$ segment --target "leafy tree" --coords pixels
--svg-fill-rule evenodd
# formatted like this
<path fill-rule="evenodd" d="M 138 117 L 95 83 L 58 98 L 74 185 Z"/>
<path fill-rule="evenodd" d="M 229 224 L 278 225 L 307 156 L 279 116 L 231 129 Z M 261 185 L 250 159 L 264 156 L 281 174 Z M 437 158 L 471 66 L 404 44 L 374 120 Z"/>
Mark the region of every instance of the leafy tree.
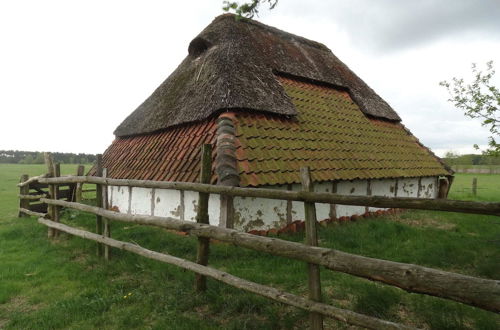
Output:
<path fill-rule="evenodd" d="M 0 150 L 0 163 L 11 163 L 34 164 L 44 164 L 44 156 L 42 152 L 30 151 L 8 150 Z M 55 157 L 54 158 L 55 162 L 64 163 L 62 164 L 75 163 L 86 164 L 94 162 L 97 155 L 80 153 L 79 154 L 71 153 L 65 153 L 55 152 L 51 154 Z"/>
<path fill-rule="evenodd" d="M 36 156 L 33 162 L 35 164 L 43 164 L 45 162 L 43 153 L 39 152 L 36 155 Z"/>
<path fill-rule="evenodd" d="M 451 166 L 452 165 L 456 165 L 457 163 L 457 159 L 459 156 L 459 154 L 452 151 L 448 151 L 443 158 L 447 164 Z"/>
<path fill-rule="evenodd" d="M 442 159 L 450 166 L 457 165 L 500 165 L 500 157 L 495 157 L 483 154 L 484 155 L 473 154 L 469 154 L 461 155 L 457 153 L 452 151 L 448 151 Z"/>
<path fill-rule="evenodd" d="M 453 151 L 448 151 L 446 152 L 444 157 L 446 158 L 455 159 L 453 158 L 458 158 L 460 155 L 457 153 Z"/>
<path fill-rule="evenodd" d="M 493 156 L 500 156 L 500 145 L 499 141 L 500 133 L 500 90 L 492 84 L 491 80 L 495 73 L 492 60 L 486 63 L 486 71 L 482 71 L 477 68 L 476 64 L 472 63 L 472 72 L 474 77 L 472 83 L 466 83 L 463 78 L 453 78 L 451 82 L 445 81 L 440 82 L 440 85 L 445 87 L 448 91 L 450 95 L 449 101 L 453 103 L 455 107 L 463 111 L 465 116 L 482 119 L 481 125 L 489 128 L 491 135 L 488 139 L 488 149 L 484 151 L 485 154 Z M 477 145 L 474 145 L 475 149 L 479 149 Z"/>
<path fill-rule="evenodd" d="M 33 164 L 34 159 L 32 155 L 31 154 L 27 154 L 25 158 L 20 161 L 19 163 L 24 164 Z"/>
<path fill-rule="evenodd" d="M 258 15 L 259 10 L 259 6 L 263 3 L 268 3 L 270 10 L 275 8 L 279 0 L 253 0 L 249 2 L 246 2 L 240 5 L 238 2 L 231 1 L 223 1 L 223 10 L 227 12 L 232 11 L 237 15 L 237 18 L 241 18 L 243 17 L 248 18 L 252 18 L 256 15 Z"/>

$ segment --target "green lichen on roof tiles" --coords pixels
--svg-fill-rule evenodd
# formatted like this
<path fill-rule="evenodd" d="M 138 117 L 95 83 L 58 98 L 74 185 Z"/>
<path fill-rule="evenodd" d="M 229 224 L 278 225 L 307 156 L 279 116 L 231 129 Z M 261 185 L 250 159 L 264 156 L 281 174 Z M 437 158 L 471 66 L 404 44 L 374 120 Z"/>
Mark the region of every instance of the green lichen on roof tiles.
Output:
<path fill-rule="evenodd" d="M 242 186 L 300 183 L 299 170 L 301 166 L 310 166 L 314 181 L 369 179 L 450 175 L 439 160 L 399 123 L 369 119 L 352 100 L 347 92 L 328 87 L 279 77 L 280 81 L 297 110 L 298 116 L 289 119 L 274 115 L 251 113 L 237 113 L 236 133 L 239 140 L 238 158 Z"/>

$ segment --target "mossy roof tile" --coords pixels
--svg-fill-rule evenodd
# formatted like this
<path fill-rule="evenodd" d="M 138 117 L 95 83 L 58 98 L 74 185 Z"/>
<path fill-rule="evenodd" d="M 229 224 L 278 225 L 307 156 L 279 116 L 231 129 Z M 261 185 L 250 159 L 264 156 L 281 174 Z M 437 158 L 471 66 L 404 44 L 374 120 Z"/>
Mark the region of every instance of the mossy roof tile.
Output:
<path fill-rule="evenodd" d="M 298 171 L 304 165 L 311 166 L 313 179 L 317 181 L 429 176 L 448 175 L 449 173 L 436 157 L 399 123 L 371 119 L 366 116 L 352 100 L 347 92 L 332 88 L 285 78 L 279 77 L 281 84 L 297 109 L 298 115 L 293 119 L 284 119 L 268 114 L 242 112 L 237 114 L 236 132 L 241 144 L 241 152 L 239 157 L 247 160 L 244 166 L 240 165 L 241 185 L 247 186 L 270 184 L 300 183 Z"/>

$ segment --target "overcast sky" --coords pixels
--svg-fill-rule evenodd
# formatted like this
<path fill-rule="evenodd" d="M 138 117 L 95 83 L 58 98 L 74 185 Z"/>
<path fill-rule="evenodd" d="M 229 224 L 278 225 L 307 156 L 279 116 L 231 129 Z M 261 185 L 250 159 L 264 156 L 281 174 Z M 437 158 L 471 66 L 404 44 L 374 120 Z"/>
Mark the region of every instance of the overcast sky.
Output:
<path fill-rule="evenodd" d="M 112 132 L 176 67 L 186 55 L 189 42 L 222 11 L 222 0 L 158 1 L 95 0 L 73 1 L 6 0 L 0 2 L 0 149 L 102 153 L 114 138 Z M 466 118 L 447 101 L 447 93 L 438 82 L 453 77 L 469 77 L 471 63 L 478 63 L 482 68 L 488 60 L 493 60 L 500 71 L 500 0 L 422 0 L 418 1 L 384 0 L 315 1 L 281 0 L 272 12 L 262 6 L 259 21 L 325 44 L 398 112 L 406 126 L 427 146 L 440 155 L 450 150 L 461 153 L 473 152 L 473 143 L 486 144 L 488 132 L 479 122 Z M 499 72 L 495 82 L 500 85 Z"/>

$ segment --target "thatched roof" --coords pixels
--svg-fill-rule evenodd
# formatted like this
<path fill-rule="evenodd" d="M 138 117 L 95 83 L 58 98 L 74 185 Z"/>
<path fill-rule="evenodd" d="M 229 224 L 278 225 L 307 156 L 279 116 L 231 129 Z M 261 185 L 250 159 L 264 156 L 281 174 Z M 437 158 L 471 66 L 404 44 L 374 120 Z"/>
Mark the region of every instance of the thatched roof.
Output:
<path fill-rule="evenodd" d="M 261 111 L 283 115 L 295 116 L 298 112 L 274 74 L 279 73 L 347 89 L 353 99 L 364 113 L 371 116 L 400 122 L 400 118 L 394 110 L 344 64 L 324 45 L 251 20 L 235 20 L 235 16 L 226 14 L 218 17 L 199 34 L 189 45 L 189 54 L 174 72 L 130 115 L 117 128 L 114 133 L 118 136 L 126 136 L 149 133 L 180 124 L 199 121 L 207 118 L 217 112 L 240 109 Z"/>

